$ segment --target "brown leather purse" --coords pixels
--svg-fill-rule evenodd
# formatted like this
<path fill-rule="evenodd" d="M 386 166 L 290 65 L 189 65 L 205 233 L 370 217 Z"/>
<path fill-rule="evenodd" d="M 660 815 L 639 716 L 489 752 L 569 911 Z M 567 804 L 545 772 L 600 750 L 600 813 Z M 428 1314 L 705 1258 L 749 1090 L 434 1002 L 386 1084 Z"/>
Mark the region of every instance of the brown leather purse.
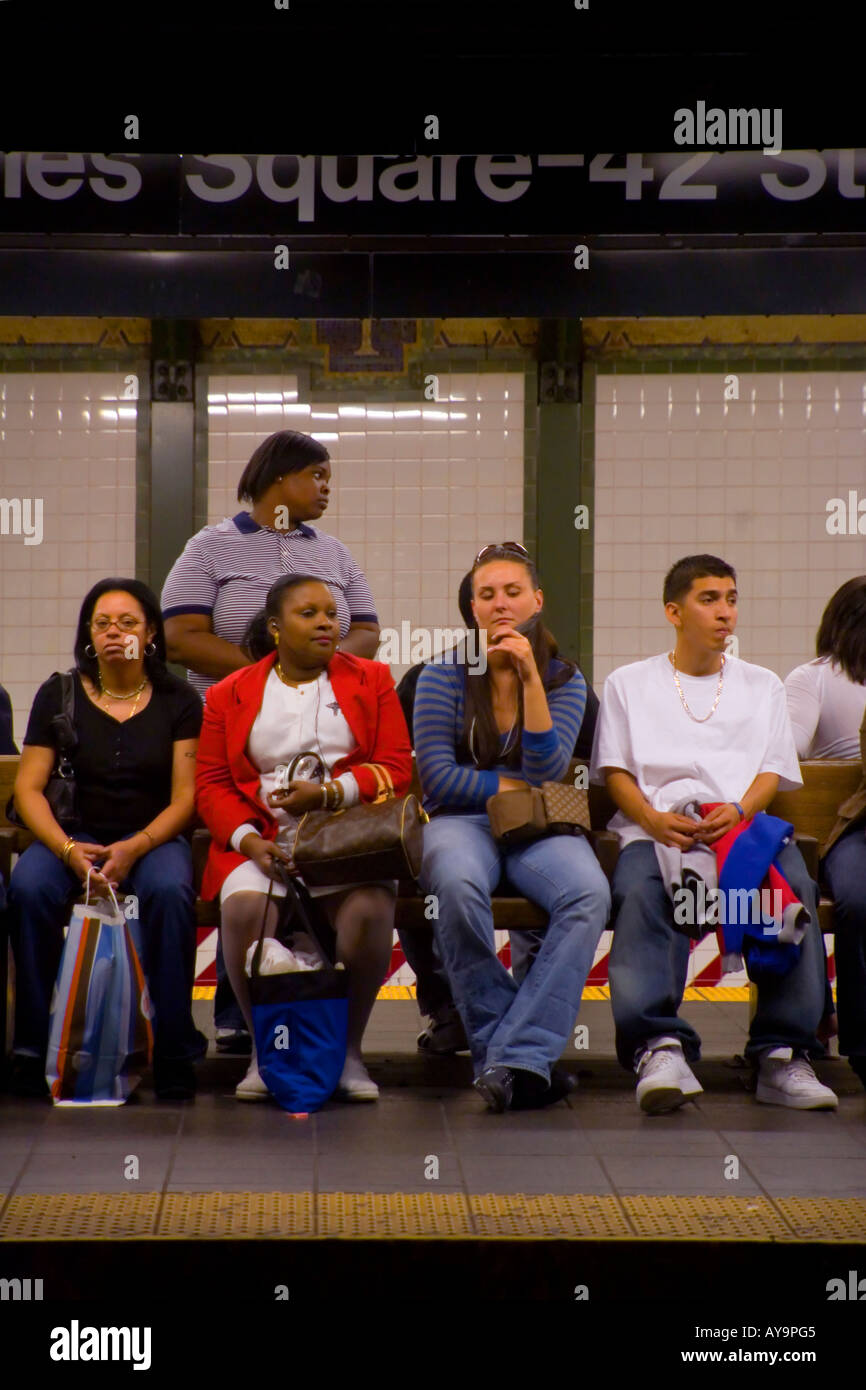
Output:
<path fill-rule="evenodd" d="M 573 787 L 563 783 L 545 781 L 540 788 L 529 787 L 498 793 L 488 799 L 486 805 L 492 832 L 497 842 L 507 846 L 526 842 L 551 834 L 579 834 L 591 829 L 587 789 Z"/>
<path fill-rule="evenodd" d="M 289 851 L 295 866 L 308 886 L 331 886 L 347 883 L 376 881 L 386 879 L 417 879 L 421 867 L 423 826 L 429 818 L 414 794 L 398 800 L 394 795 L 393 784 L 387 769 L 377 764 L 370 764 L 379 785 L 379 793 L 375 802 L 334 811 L 314 811 L 305 813 L 300 819 Z"/>

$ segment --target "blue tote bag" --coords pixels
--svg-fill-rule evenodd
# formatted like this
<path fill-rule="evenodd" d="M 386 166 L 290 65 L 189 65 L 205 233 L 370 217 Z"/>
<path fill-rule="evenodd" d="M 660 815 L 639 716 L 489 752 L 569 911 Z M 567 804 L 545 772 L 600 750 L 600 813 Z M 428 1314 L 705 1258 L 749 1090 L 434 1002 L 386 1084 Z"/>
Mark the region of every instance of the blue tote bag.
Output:
<path fill-rule="evenodd" d="M 284 1109 L 295 1114 L 317 1111 L 335 1093 L 347 1056 L 348 976 L 346 970 L 334 968 L 334 944 L 325 941 L 322 927 L 316 923 L 315 911 L 303 887 L 299 890 L 288 872 L 279 875 L 287 890 L 285 909 L 296 929 L 311 935 L 324 959 L 323 969 L 262 975 L 259 970 L 268 905 L 272 899 L 272 888 L 268 894 L 259 939 L 252 961 L 249 986 L 259 1072 L 272 1095 Z"/>

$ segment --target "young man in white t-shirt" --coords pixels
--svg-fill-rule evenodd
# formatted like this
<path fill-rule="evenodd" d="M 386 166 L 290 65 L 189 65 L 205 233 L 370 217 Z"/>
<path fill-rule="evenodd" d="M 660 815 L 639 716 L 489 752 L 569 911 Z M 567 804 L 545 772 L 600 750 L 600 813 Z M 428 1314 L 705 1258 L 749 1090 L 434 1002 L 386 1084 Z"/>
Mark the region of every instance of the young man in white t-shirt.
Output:
<path fill-rule="evenodd" d="M 676 630 L 676 650 L 619 668 L 606 679 L 593 750 L 591 780 L 604 783 L 619 809 L 608 825 L 619 837 L 620 852 L 613 882 L 614 937 L 609 972 L 619 1061 L 637 1073 L 637 1100 L 650 1114 L 675 1108 L 703 1090 L 688 1064 L 699 1059 L 700 1038 L 678 1014 L 687 974 L 689 939 L 674 927 L 674 904 L 663 880 L 655 844 L 691 849 L 698 843 L 710 845 L 739 823 L 766 809 L 779 787 L 792 790 L 802 784 L 781 681 L 772 671 L 725 655 L 725 643 L 737 622 L 736 574 L 731 566 L 716 557 L 701 554 L 678 561 L 666 577 L 663 595 L 666 618 Z M 811 916 L 797 963 L 788 973 L 761 978 L 746 1054 L 758 1067 L 757 1100 L 806 1109 L 836 1107 L 836 1095 L 818 1081 L 805 1055 L 821 1017 L 824 998 L 824 959 L 817 912 L 817 892 L 798 850 L 789 842 L 776 859 L 780 871 Z M 671 809 L 691 801 L 724 803 L 699 822 Z"/>

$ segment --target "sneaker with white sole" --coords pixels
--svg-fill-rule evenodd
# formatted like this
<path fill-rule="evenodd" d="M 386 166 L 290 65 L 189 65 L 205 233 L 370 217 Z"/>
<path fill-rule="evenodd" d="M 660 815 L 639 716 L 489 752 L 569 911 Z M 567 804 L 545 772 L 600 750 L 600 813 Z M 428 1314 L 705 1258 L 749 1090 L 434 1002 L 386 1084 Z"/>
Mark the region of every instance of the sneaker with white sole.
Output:
<path fill-rule="evenodd" d="M 260 1074 L 257 1065 L 257 1060 L 254 1056 L 245 1076 L 235 1089 L 235 1097 L 242 1101 L 266 1101 L 270 1095 L 269 1089 Z"/>
<path fill-rule="evenodd" d="M 641 1055 L 636 1069 L 638 1078 L 636 1098 L 641 1109 L 646 1113 L 655 1114 L 677 1108 L 704 1090 L 688 1066 L 679 1041 L 672 1038 L 653 1041 Z"/>
<path fill-rule="evenodd" d="M 348 1056 L 335 1094 L 336 1099 L 351 1102 L 371 1102 L 379 1099 L 379 1088 L 369 1075 L 360 1058 Z"/>
<path fill-rule="evenodd" d="M 756 1095 L 758 1102 L 781 1105 L 797 1109 L 836 1109 L 839 1102 L 834 1092 L 820 1082 L 805 1057 L 794 1056 L 791 1047 L 766 1050 L 760 1057 Z"/>

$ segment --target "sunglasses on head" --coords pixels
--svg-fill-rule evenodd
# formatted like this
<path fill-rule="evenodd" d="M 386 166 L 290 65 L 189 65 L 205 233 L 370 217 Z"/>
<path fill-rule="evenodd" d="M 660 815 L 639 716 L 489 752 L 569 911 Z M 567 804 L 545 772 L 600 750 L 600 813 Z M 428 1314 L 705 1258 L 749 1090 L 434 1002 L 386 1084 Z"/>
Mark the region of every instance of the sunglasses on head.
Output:
<path fill-rule="evenodd" d="M 483 547 L 477 554 L 473 563 L 477 565 L 488 555 L 495 552 L 507 552 L 515 554 L 527 559 L 530 558 L 528 550 L 520 543 L 512 541 L 505 541 L 505 542 L 489 544 Z"/>

